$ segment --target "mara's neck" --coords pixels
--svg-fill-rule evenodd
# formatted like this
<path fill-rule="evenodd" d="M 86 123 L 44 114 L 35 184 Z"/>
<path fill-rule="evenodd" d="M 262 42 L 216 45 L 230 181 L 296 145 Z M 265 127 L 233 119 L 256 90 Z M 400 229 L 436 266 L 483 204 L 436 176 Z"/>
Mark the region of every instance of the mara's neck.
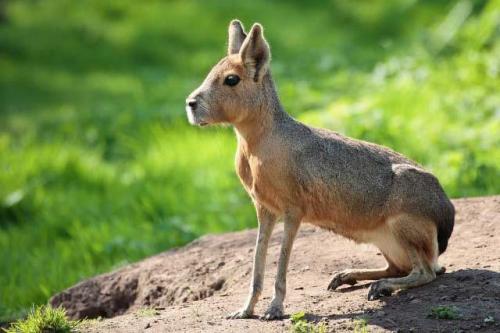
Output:
<path fill-rule="evenodd" d="M 284 110 L 280 102 L 270 73 L 267 73 L 263 79 L 263 89 L 261 102 L 248 112 L 249 116 L 242 120 L 234 124 L 233 123 L 238 140 L 238 144 L 245 146 L 246 150 L 250 150 L 258 145 L 263 140 L 278 126 L 292 119 Z"/>

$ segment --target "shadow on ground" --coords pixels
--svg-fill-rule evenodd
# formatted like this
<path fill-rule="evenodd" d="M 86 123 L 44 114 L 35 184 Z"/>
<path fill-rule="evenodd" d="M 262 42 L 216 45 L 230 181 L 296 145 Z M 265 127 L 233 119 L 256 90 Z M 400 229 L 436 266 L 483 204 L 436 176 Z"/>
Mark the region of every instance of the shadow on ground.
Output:
<path fill-rule="evenodd" d="M 500 273 L 484 269 L 464 269 L 444 274 L 431 283 L 421 287 L 404 291 L 390 297 L 386 297 L 380 300 L 383 304 L 380 310 L 371 309 L 352 313 L 331 315 L 314 313 L 306 313 L 306 320 L 316 322 L 323 321 L 334 322 L 340 319 L 357 319 L 364 318 L 371 325 L 377 326 L 388 330 L 425 332 L 434 331 L 448 332 L 455 331 L 465 331 L 498 332 L 500 328 Z M 439 306 L 448 308 L 458 315 L 455 319 L 437 319 L 432 316 L 432 310 Z M 344 293 L 367 287 L 368 283 L 342 289 L 338 291 Z"/>

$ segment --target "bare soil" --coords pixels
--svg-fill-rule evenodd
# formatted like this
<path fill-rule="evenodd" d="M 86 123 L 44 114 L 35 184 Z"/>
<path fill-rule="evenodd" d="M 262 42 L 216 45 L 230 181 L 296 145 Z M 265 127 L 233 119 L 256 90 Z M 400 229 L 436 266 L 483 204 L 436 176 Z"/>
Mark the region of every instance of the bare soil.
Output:
<path fill-rule="evenodd" d="M 326 290 L 333 273 L 344 269 L 383 266 L 385 261 L 376 248 L 368 245 L 359 245 L 328 232 L 306 225 L 302 227 L 294 247 L 287 281 L 288 287 L 285 312 L 288 316 L 303 310 L 310 322 L 325 322 L 330 332 L 354 331 L 355 319 L 366 318 L 369 332 L 469 332 L 500 332 L 500 196 L 488 197 L 453 200 L 457 210 L 456 225 L 448 249 L 440 258 L 440 262 L 446 266 L 447 272 L 428 285 L 404 291 L 377 301 L 367 301 L 369 282 L 331 292 Z M 290 318 L 268 322 L 260 319 L 270 301 L 282 233 L 279 225 L 270 245 L 263 296 L 257 306 L 255 319 L 229 320 L 224 317 L 241 306 L 248 292 L 254 241 L 256 237 L 256 230 L 205 236 L 180 249 L 174 249 L 110 273 L 94 277 L 56 295 L 51 300 L 51 305 L 63 305 L 73 318 L 105 318 L 88 324 L 84 330 L 91 332 L 276 332 L 291 331 Z M 455 320 L 429 318 L 432 309 L 438 306 L 453 307 L 458 315 Z"/>

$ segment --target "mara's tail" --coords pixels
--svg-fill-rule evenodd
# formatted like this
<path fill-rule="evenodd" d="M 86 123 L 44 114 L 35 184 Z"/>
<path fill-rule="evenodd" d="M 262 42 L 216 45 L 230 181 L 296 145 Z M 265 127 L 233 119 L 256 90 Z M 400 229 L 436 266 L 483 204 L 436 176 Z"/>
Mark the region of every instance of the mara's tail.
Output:
<path fill-rule="evenodd" d="M 452 203 L 448 200 L 448 201 L 444 208 L 440 217 L 439 221 L 437 221 L 437 235 L 439 254 L 444 253 L 447 247 L 449 239 L 452 233 L 454 226 L 455 213 L 455 209 Z"/>

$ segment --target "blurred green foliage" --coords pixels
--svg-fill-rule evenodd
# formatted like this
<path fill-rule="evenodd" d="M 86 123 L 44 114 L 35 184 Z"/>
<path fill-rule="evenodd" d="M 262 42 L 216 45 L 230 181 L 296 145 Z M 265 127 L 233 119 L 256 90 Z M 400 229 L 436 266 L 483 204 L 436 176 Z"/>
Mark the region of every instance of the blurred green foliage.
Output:
<path fill-rule="evenodd" d="M 272 68 L 284 106 L 292 114 L 310 124 L 324 126 L 355 137 L 387 145 L 411 157 L 437 174 L 448 193 L 454 197 L 500 193 L 500 6 L 499 1 L 422 1 L 410 0 L 384 1 L 203 1 L 100 1 L 47 0 L 43 1 L 8 1 L 0 26 L 0 265 L 0 317 L 7 318 L 21 314 L 34 303 L 43 304 L 52 294 L 84 278 L 184 243 L 204 233 L 241 229 L 255 226 L 254 211 L 233 170 L 235 140 L 229 128 L 196 129 L 185 125 L 184 97 L 200 83 L 212 65 L 224 56 L 228 21 L 238 16 L 248 27 L 256 20 L 264 24 L 273 52 Z"/>

